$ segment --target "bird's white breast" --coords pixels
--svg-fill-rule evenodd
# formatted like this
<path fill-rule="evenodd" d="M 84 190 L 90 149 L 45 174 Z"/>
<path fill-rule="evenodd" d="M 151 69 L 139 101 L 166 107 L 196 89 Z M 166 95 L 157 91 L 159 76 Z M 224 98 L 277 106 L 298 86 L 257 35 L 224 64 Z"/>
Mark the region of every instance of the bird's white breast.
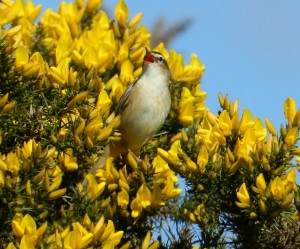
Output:
<path fill-rule="evenodd" d="M 130 142 L 135 144 L 128 144 L 129 148 L 133 150 L 136 149 L 133 147 L 140 147 L 161 128 L 169 112 L 171 104 L 171 99 L 168 87 L 169 81 L 168 77 L 156 71 L 154 66 L 148 70 L 139 80 L 133 88 L 129 96 L 127 109 L 130 110 L 123 113 L 121 120 L 121 125 L 120 129 L 123 138 Z"/>

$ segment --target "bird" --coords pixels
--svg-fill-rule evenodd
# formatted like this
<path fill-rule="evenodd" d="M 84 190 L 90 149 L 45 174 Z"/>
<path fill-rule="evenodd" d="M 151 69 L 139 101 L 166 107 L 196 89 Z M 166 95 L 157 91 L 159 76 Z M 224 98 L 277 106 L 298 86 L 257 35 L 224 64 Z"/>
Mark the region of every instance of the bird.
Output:
<path fill-rule="evenodd" d="M 135 80 L 133 83 L 128 86 L 121 98 L 114 111 L 116 116 L 120 115 L 120 123 L 119 130 L 121 134 L 121 138 L 119 141 L 111 142 L 104 148 L 104 154 L 99 156 L 96 162 L 90 170 L 89 173 L 95 175 L 97 170 L 103 168 L 108 157 L 116 158 L 123 154 L 129 152 L 133 153 L 136 157 L 139 155 L 141 147 L 158 132 L 158 131 L 163 125 L 167 117 L 171 107 L 171 95 L 169 90 L 169 86 L 171 74 L 166 60 L 161 53 L 154 51 L 148 51 L 146 48 L 146 53 L 143 60 L 142 72 Z M 87 183 L 87 180 L 85 179 L 82 184 L 85 187 Z"/>

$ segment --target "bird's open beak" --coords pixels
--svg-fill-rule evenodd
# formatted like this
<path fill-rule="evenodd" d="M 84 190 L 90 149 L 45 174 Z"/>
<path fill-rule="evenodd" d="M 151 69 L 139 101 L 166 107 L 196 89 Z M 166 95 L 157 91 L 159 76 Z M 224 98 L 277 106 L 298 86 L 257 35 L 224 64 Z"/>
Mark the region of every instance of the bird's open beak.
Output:
<path fill-rule="evenodd" d="M 144 57 L 144 61 L 150 63 L 155 63 L 155 59 L 153 55 L 152 55 L 150 51 L 148 51 L 147 47 L 146 49 L 146 53 Z"/>

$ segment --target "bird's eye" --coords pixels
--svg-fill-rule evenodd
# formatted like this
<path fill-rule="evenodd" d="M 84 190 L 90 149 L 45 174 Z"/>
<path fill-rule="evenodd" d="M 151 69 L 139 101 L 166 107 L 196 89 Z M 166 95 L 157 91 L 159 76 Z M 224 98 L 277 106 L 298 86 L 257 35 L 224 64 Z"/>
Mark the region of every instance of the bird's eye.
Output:
<path fill-rule="evenodd" d="M 164 58 L 160 57 L 157 59 L 162 62 L 164 60 L 162 59 Z"/>

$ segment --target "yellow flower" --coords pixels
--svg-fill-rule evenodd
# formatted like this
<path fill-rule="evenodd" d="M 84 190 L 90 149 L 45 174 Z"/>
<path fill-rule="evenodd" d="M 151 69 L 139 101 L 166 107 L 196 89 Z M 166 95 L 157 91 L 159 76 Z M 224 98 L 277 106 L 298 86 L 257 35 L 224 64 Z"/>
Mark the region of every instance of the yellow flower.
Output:
<path fill-rule="evenodd" d="M 266 183 L 264 178 L 263 173 L 260 173 L 256 179 L 256 185 L 257 187 L 252 186 L 252 190 L 257 193 L 260 194 L 261 194 L 265 191 L 266 187 Z"/>
<path fill-rule="evenodd" d="M 18 249 L 14 246 L 13 242 L 11 242 L 7 245 L 6 249 Z"/>
<path fill-rule="evenodd" d="M 31 0 L 27 1 L 23 6 L 24 10 L 24 16 L 29 20 L 33 22 L 38 16 L 42 8 L 42 5 L 39 5 L 35 7 Z M 16 2 L 18 2 L 17 0 Z"/>
<path fill-rule="evenodd" d="M 117 202 L 119 207 L 120 205 L 121 209 L 126 209 L 128 204 L 129 204 L 129 197 L 128 192 L 123 189 L 119 192 L 118 191 Z"/>
<path fill-rule="evenodd" d="M 172 78 L 176 81 L 180 81 L 183 74 L 184 68 L 183 58 L 182 55 L 177 53 L 173 50 L 171 50 L 170 55 L 168 62 L 169 67 L 171 72 Z"/>
<path fill-rule="evenodd" d="M 108 185 L 109 186 L 111 184 L 116 185 L 114 184 L 118 183 L 120 177 L 118 172 L 114 166 L 113 163 L 113 157 L 109 157 L 106 161 L 106 163 L 104 169 L 100 169 L 96 172 L 96 176 L 99 177 L 100 177 L 100 181 L 105 181 Z"/>
<path fill-rule="evenodd" d="M 140 215 L 142 211 L 143 210 L 141 206 L 137 200 L 137 198 L 134 198 L 131 203 L 130 205 L 131 211 L 132 209 L 131 214 L 131 216 L 134 218 L 138 218 Z"/>
<path fill-rule="evenodd" d="M 273 134 L 271 135 L 275 136 L 277 135 L 277 131 L 271 122 L 267 117 L 266 120 L 265 120 L 267 128 L 270 134 Z"/>
<path fill-rule="evenodd" d="M 64 248 L 69 249 L 77 248 L 79 249 L 84 248 L 89 245 L 92 241 L 93 237 L 93 234 L 88 232 L 79 222 L 77 222 L 72 224 L 73 230 L 66 235 L 64 239 Z"/>
<path fill-rule="evenodd" d="M 144 184 L 138 189 L 136 196 L 131 203 L 131 205 L 130 206 L 132 211 L 131 214 L 132 217 L 135 218 L 139 217 L 142 212 L 142 210 L 150 206 L 151 204 L 152 198 L 151 193 L 148 187 Z"/>
<path fill-rule="evenodd" d="M 51 79 L 55 87 L 58 83 L 58 85 L 62 85 L 69 81 L 69 74 L 75 74 L 69 68 L 70 58 L 64 58 L 66 59 L 62 59 L 58 64 L 57 67 L 51 66 L 48 72 Z"/>
<path fill-rule="evenodd" d="M 86 92 L 82 92 L 78 94 L 71 100 L 69 102 L 67 105 L 67 109 L 72 110 L 74 108 L 75 104 L 84 100 L 85 100 L 88 95 L 88 93 Z"/>
<path fill-rule="evenodd" d="M 172 145 L 171 148 L 168 152 L 169 158 L 172 160 L 170 161 L 180 162 L 180 161 L 178 157 L 178 149 L 180 148 L 180 144 L 181 145 L 179 140 L 175 141 Z"/>
<path fill-rule="evenodd" d="M 155 172 L 155 176 L 157 179 L 164 178 L 170 174 L 174 174 L 174 173 L 169 167 L 167 162 L 158 155 L 153 159 L 152 165 L 154 166 Z"/>
<path fill-rule="evenodd" d="M 194 99 L 194 104 L 195 108 L 194 113 L 194 119 L 199 119 L 203 117 L 203 113 L 205 112 L 206 108 L 205 104 L 205 100 L 207 95 L 208 94 L 200 89 L 200 84 L 198 84 L 194 89 L 193 93 Z"/>
<path fill-rule="evenodd" d="M 118 102 L 120 99 L 126 88 L 121 82 L 118 76 L 119 75 L 114 75 L 106 84 L 106 88 L 107 90 L 111 90 L 110 94 L 110 98 L 116 102 Z"/>
<path fill-rule="evenodd" d="M 126 22 L 128 18 L 129 13 L 128 12 L 128 8 L 126 4 L 123 0 L 119 0 L 115 8 L 115 17 L 118 22 L 120 26 L 125 26 Z"/>
<path fill-rule="evenodd" d="M 39 52 L 36 52 L 31 56 L 30 61 L 33 66 L 33 67 L 37 67 L 39 70 L 39 72 L 37 73 L 41 74 L 45 73 L 45 63 L 43 58 Z M 27 75 L 28 75 L 30 71 L 29 71 L 25 73 L 27 73 Z"/>
<path fill-rule="evenodd" d="M 20 249 L 35 249 L 34 242 L 34 240 L 28 236 L 26 235 L 24 235 L 21 240 L 20 245 Z"/>
<path fill-rule="evenodd" d="M 284 185 L 280 178 L 278 176 L 273 180 L 271 182 L 271 191 L 275 199 L 275 200 L 279 201 L 282 200 L 285 194 L 285 190 Z"/>
<path fill-rule="evenodd" d="M 175 189 L 174 183 L 173 179 L 171 175 L 169 175 L 166 180 L 166 184 L 164 188 L 162 190 L 162 194 L 166 196 L 167 199 L 171 199 L 178 196 L 182 191 L 180 188 Z"/>
<path fill-rule="evenodd" d="M 59 189 L 54 191 L 50 193 L 49 192 L 48 198 L 51 200 L 58 199 L 62 197 L 64 195 L 65 195 L 67 189 L 65 188 L 61 188 L 63 189 Z M 46 189 L 49 190 L 49 187 Z"/>
<path fill-rule="evenodd" d="M 87 47 L 84 51 L 82 55 L 83 56 L 83 60 L 85 65 L 88 69 L 93 68 L 91 67 L 97 68 L 100 63 L 104 63 L 104 61 L 100 61 L 99 62 L 100 58 L 98 58 L 96 49 L 93 47 Z M 105 56 L 108 57 L 108 55 Z"/>
<path fill-rule="evenodd" d="M 149 232 L 148 231 L 142 243 L 142 245 L 141 249 L 157 249 L 159 245 L 159 241 L 157 241 L 153 242 L 150 246 L 151 233 Z"/>
<path fill-rule="evenodd" d="M 67 171 L 73 171 L 78 169 L 77 159 L 78 158 L 73 156 L 73 153 L 71 149 L 68 149 L 64 154 L 63 152 L 61 156 L 60 154 L 60 160 L 62 164 Z"/>
<path fill-rule="evenodd" d="M 289 172 L 288 172 L 286 176 L 287 176 L 287 179 L 288 183 L 295 183 L 296 179 L 296 172 L 294 168 L 291 168 Z"/>
<path fill-rule="evenodd" d="M 55 54 L 56 56 L 56 63 L 57 65 L 63 60 L 69 57 L 70 51 L 68 50 L 72 50 L 70 48 L 71 44 L 68 43 L 72 43 L 72 39 L 70 35 L 63 35 L 65 36 L 63 44 L 62 42 L 57 45 Z M 69 40 L 68 42 L 65 40 Z"/>
<path fill-rule="evenodd" d="M 25 69 L 24 68 L 28 63 L 29 59 L 29 55 L 27 49 L 23 46 L 21 46 L 17 48 L 14 53 L 15 55 L 15 65 L 17 69 L 21 70 Z"/>
<path fill-rule="evenodd" d="M 101 239 L 102 244 L 101 248 L 106 249 L 115 248 L 115 246 L 119 244 L 121 239 L 123 235 L 123 231 L 121 231 L 115 232 L 115 228 L 113 222 L 110 220 L 109 220 L 102 235 L 100 241 Z"/>
<path fill-rule="evenodd" d="M 249 155 L 255 148 L 255 147 L 257 140 L 254 129 L 248 129 L 245 133 L 243 139 L 239 141 L 238 147 L 235 149 L 235 153 L 241 157 L 244 157 Z"/>
<path fill-rule="evenodd" d="M 3 26 L 8 23 L 12 21 L 17 15 L 19 13 L 22 11 L 22 2 L 20 1 L 13 2 L 11 1 L 5 1 L 4 4 L 1 0 L 0 5 L 0 25 Z"/>
<path fill-rule="evenodd" d="M 198 167 L 196 163 L 192 160 L 191 159 L 187 159 L 186 161 L 186 165 L 187 169 L 193 172 L 197 172 L 198 171 Z"/>
<path fill-rule="evenodd" d="M 163 197 L 161 188 L 159 183 L 157 183 L 156 185 L 155 183 L 153 190 L 151 194 L 151 207 L 153 208 L 157 208 L 165 205 L 165 202 L 163 200 L 164 197 Z"/>
<path fill-rule="evenodd" d="M 83 61 L 86 67 L 89 69 L 93 68 L 98 69 L 99 73 L 104 73 L 106 69 L 107 66 L 109 66 L 112 60 L 112 54 L 108 52 L 105 48 L 101 46 L 97 49 L 94 47 L 87 47 L 84 51 L 82 55 L 83 57 Z"/>
<path fill-rule="evenodd" d="M 141 12 L 137 13 L 134 17 L 132 17 L 128 25 L 130 27 L 135 27 L 141 20 L 144 14 Z"/>
<path fill-rule="evenodd" d="M 130 187 L 128 183 L 128 176 L 126 171 L 125 168 L 123 172 L 123 170 L 119 170 L 119 181 L 118 183 L 120 188 L 125 191 L 128 192 L 130 191 Z"/>
<path fill-rule="evenodd" d="M 4 186 L 5 182 L 5 178 L 4 174 L 2 170 L 0 170 L 0 188 L 2 188 Z"/>
<path fill-rule="evenodd" d="M 102 5 L 102 0 L 88 0 L 87 5 L 87 9 L 89 12 L 93 12 L 98 10 Z"/>
<path fill-rule="evenodd" d="M 239 125 L 239 129 L 242 135 L 243 134 L 250 128 L 253 127 L 255 123 L 254 123 L 251 112 L 249 110 L 245 109 L 243 113 L 242 118 Z"/>
<path fill-rule="evenodd" d="M 121 44 L 121 46 L 118 52 L 117 59 L 118 63 L 122 64 L 124 61 L 128 59 L 129 50 L 127 45 L 128 44 L 125 43 Z"/>
<path fill-rule="evenodd" d="M 140 37 L 139 35 L 137 39 L 135 42 L 134 48 L 134 52 L 130 53 L 130 58 L 133 64 L 135 65 L 136 69 L 133 74 L 135 78 L 136 77 L 137 77 L 141 74 L 142 70 L 143 59 L 145 54 L 145 47 L 147 44 L 150 37 L 146 30 L 144 34 L 143 32 Z"/>
<path fill-rule="evenodd" d="M 6 159 L 3 161 L 5 162 L 7 166 L 7 170 L 11 172 L 13 175 L 17 175 L 19 170 L 20 170 L 20 162 L 18 157 L 15 153 L 9 152 L 11 153 L 7 154 Z"/>
<path fill-rule="evenodd" d="M 22 154 L 25 160 L 26 159 L 28 158 L 31 157 L 33 150 L 33 140 L 31 139 L 26 143 L 25 141 L 22 149 Z"/>
<path fill-rule="evenodd" d="M 119 232 L 113 233 L 111 234 L 105 242 L 104 240 L 102 247 L 104 248 L 102 249 L 106 249 L 115 248 L 120 242 L 124 232 L 122 231 L 117 231 Z"/>
<path fill-rule="evenodd" d="M 194 116 L 194 108 L 193 104 L 194 102 L 194 98 L 191 93 L 189 89 L 185 87 L 182 88 L 181 98 L 178 107 L 178 120 L 185 125 L 187 125 L 188 126 L 193 124 Z"/>
<path fill-rule="evenodd" d="M 58 9 L 58 13 L 62 16 L 62 18 L 68 25 L 70 30 L 73 37 L 77 37 L 80 31 L 80 22 L 84 13 L 84 8 L 78 9 L 78 8 L 75 3 L 69 3 L 61 2 Z"/>
<path fill-rule="evenodd" d="M 178 157 L 178 149 L 180 146 L 180 141 L 178 140 L 172 144 L 171 148 L 168 152 L 160 148 L 157 149 L 157 153 L 161 158 L 167 162 L 176 166 L 181 166 L 182 164 L 182 163 Z"/>
<path fill-rule="evenodd" d="M 286 192 L 295 191 L 297 191 L 296 182 L 296 172 L 294 168 L 291 168 L 288 172 L 287 174 L 281 176 L 281 180 L 283 181 L 285 188 Z"/>
<path fill-rule="evenodd" d="M 219 125 L 220 129 L 222 132 L 224 136 L 228 136 L 231 135 L 232 126 L 232 122 L 227 111 L 226 110 L 222 111 L 222 112 L 219 117 Z"/>
<path fill-rule="evenodd" d="M 102 182 L 98 184 L 97 183 L 95 178 L 94 175 L 90 174 L 89 173 L 86 177 L 86 178 L 88 181 L 87 193 L 89 198 L 92 200 L 94 200 L 100 196 L 104 190 L 106 185 L 106 182 Z"/>
<path fill-rule="evenodd" d="M 254 123 L 255 121 L 254 128 L 255 135 L 258 141 L 264 141 L 266 139 L 267 135 L 267 131 L 263 124 L 263 123 L 259 118 L 255 118 Z"/>
<path fill-rule="evenodd" d="M 193 53 L 190 60 L 189 65 L 187 65 L 184 69 L 184 75 L 187 79 L 186 80 L 194 84 L 198 82 L 202 76 L 205 68 L 199 59 L 198 59 L 197 55 Z"/>
<path fill-rule="evenodd" d="M 299 107 L 295 116 L 294 117 L 292 125 L 293 127 L 297 127 L 298 126 L 299 128 L 300 122 L 300 107 Z"/>
<path fill-rule="evenodd" d="M 123 84 L 126 85 L 133 82 L 134 79 L 133 74 L 133 66 L 131 62 L 128 59 L 124 61 L 121 66 L 120 79 Z"/>
<path fill-rule="evenodd" d="M 198 216 L 202 216 L 206 214 L 206 210 L 204 204 L 199 204 L 196 208 L 194 212 L 194 214 L 196 214 Z"/>
<path fill-rule="evenodd" d="M 296 114 L 296 104 L 294 99 L 292 98 L 287 98 L 284 103 L 284 114 L 289 123 L 292 124 L 294 117 Z"/>
<path fill-rule="evenodd" d="M 236 200 L 236 205 L 241 208 L 249 208 L 250 206 L 250 197 L 246 187 L 246 185 L 244 182 L 239 189 L 239 191 L 237 193 L 237 198 L 238 198 L 240 202 L 237 202 Z"/>
<path fill-rule="evenodd" d="M 0 108 L 1 108 L 6 105 L 7 101 L 8 101 L 9 93 L 5 93 L 7 94 L 1 96 L 0 103 Z"/>
<path fill-rule="evenodd" d="M 197 132 L 199 139 L 201 140 L 209 151 L 216 142 L 216 140 L 212 133 L 212 130 L 213 128 L 207 115 L 206 114 L 202 122 L 199 124 Z"/>
<path fill-rule="evenodd" d="M 139 188 L 139 190 L 137 192 L 137 200 L 140 204 L 142 208 L 146 208 L 151 205 L 151 193 L 148 187 L 144 184 Z"/>
<path fill-rule="evenodd" d="M 16 101 L 11 101 L 11 102 L 5 105 L 2 110 L 3 113 L 8 113 L 13 111 L 16 105 Z"/>
<path fill-rule="evenodd" d="M 151 233 L 149 232 L 148 231 L 143 241 L 142 245 L 142 249 L 147 249 L 149 245 L 151 236 Z"/>
<path fill-rule="evenodd" d="M 293 145 L 294 147 L 297 141 L 298 137 L 299 130 L 298 132 L 298 127 L 293 127 L 295 128 L 290 129 L 287 133 L 284 140 L 288 148 L 289 149 L 293 147 Z"/>
<path fill-rule="evenodd" d="M 215 125 L 212 130 L 214 138 L 217 140 L 218 144 L 223 145 L 221 146 L 226 146 L 226 139 L 225 137 L 219 128 L 219 126 L 217 125 Z M 218 145 L 216 143 L 214 147 Z"/>
<path fill-rule="evenodd" d="M 12 225 L 12 229 L 14 234 L 21 239 L 25 236 L 28 236 L 25 240 L 29 239 L 32 243 L 34 245 L 39 238 L 43 235 L 47 227 L 47 223 L 45 223 L 38 228 L 38 230 L 34 219 L 28 214 L 26 214 L 23 218 L 23 215 L 18 213 L 13 217 Z"/>
<path fill-rule="evenodd" d="M 194 223 L 198 222 L 197 221 L 195 216 L 193 212 L 191 212 L 185 208 L 184 211 L 185 216 L 189 219 L 188 220 Z"/>
<path fill-rule="evenodd" d="M 208 152 L 205 146 L 202 146 L 198 154 L 197 161 L 197 163 L 199 167 L 201 173 L 203 174 L 205 171 L 206 166 L 208 163 Z"/>

